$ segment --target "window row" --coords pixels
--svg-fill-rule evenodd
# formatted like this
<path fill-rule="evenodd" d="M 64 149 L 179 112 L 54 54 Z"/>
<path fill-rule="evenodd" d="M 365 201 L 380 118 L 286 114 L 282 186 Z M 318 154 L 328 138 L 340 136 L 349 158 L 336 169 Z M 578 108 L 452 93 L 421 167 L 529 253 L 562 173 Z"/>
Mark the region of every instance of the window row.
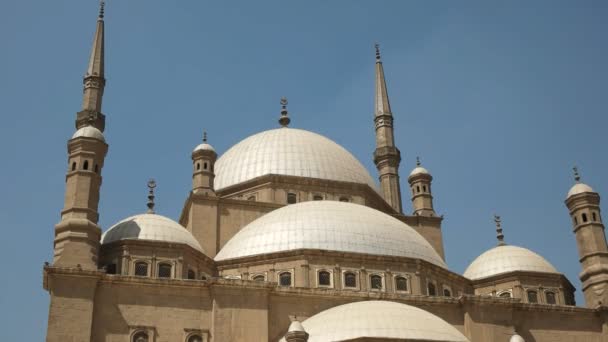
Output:
<path fill-rule="evenodd" d="M 137 261 L 133 264 L 133 268 L 131 274 L 132 275 L 144 277 L 152 277 L 152 268 L 150 263 L 146 261 Z M 173 267 L 172 263 L 164 262 L 160 262 L 156 264 L 155 277 L 158 278 L 175 278 Z M 197 279 L 197 272 L 190 268 L 186 272 L 185 279 L 195 280 L 196 279 L 205 280 L 209 277 L 206 274 L 201 272 L 200 276 Z M 117 265 L 114 263 L 110 264 L 106 264 L 105 269 L 107 274 L 117 274 Z"/>
<path fill-rule="evenodd" d="M 540 300 L 539 294 L 544 294 L 544 303 L 549 304 L 557 304 L 557 292 L 552 290 L 545 291 L 541 291 L 534 289 L 530 289 L 525 291 L 526 297 L 528 303 L 539 303 L 539 298 Z M 501 298 L 513 298 L 512 292 L 511 290 L 507 290 L 498 293 L 497 296 Z"/>
<path fill-rule="evenodd" d="M 412 186 L 411 190 L 412 190 L 413 195 L 415 195 L 422 192 L 426 193 L 427 191 L 427 186 L 425 185 L 415 185 L 417 186 Z M 430 188 L 429 189 L 430 191 Z"/>
<path fill-rule="evenodd" d="M 152 337 L 151 339 L 152 334 L 146 330 L 137 330 L 139 331 L 135 331 L 132 335 L 131 341 L 134 342 L 153 342 Z M 205 335 L 197 333 L 193 333 L 188 335 L 185 340 L 187 342 L 206 342 L 207 338 L 203 339 L 203 336 L 207 337 Z"/>
<path fill-rule="evenodd" d="M 208 168 L 211 172 L 215 171 L 213 169 L 213 164 L 206 161 L 205 160 L 202 164 L 202 169 L 204 170 L 208 170 Z M 198 160 L 195 164 L 195 169 L 196 171 L 200 171 L 201 169 L 201 162 L 199 161 Z"/>
<path fill-rule="evenodd" d="M 593 211 L 592 213 L 591 211 L 591 222 L 601 222 L 601 217 L 598 212 Z M 583 213 L 580 215 L 581 221 L 581 223 L 586 223 L 590 221 L 588 216 L 587 213 Z M 574 224 L 578 226 L 579 222 L 577 217 L 576 214 L 573 218 L 574 220 Z"/>
<path fill-rule="evenodd" d="M 81 170 L 89 171 L 89 160 L 84 160 L 84 161 L 80 167 Z M 78 165 L 76 161 L 73 161 L 71 165 L 71 171 L 75 171 L 78 169 Z M 94 164 L 92 172 L 93 170 L 95 173 L 99 173 L 99 168 L 98 164 Z"/>
<path fill-rule="evenodd" d="M 298 202 L 298 196 L 296 193 L 290 192 L 288 193 L 287 194 L 287 204 L 294 204 Z M 320 194 L 317 194 L 313 195 L 312 200 L 316 201 L 325 200 L 324 196 Z M 340 196 L 337 201 L 344 202 L 350 202 L 350 201 L 349 197 L 345 196 Z"/>

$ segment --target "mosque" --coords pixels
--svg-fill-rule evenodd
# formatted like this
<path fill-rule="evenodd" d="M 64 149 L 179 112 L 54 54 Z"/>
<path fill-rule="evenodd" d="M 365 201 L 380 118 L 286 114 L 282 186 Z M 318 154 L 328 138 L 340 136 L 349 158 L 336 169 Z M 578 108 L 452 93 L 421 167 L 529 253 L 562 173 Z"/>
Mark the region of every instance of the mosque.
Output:
<path fill-rule="evenodd" d="M 504 243 L 499 217 L 495 217 L 498 245 L 480 254 L 461 275 L 446 267 L 441 216 L 433 209 L 432 174 L 419 163 L 409 174 L 405 186 L 413 210 L 404 213 L 399 171 L 400 151 L 395 145 L 393 119 L 380 52 L 376 46 L 374 114 L 376 148 L 373 157 L 378 173 L 375 178 L 348 150 L 318 133 L 289 127 L 290 118 L 284 98 L 277 128 L 251 135 L 220 154 L 205 138 L 192 152 L 192 177 L 192 187 L 177 222 L 154 211 L 154 181 L 149 181 L 148 211 L 123 220 L 110 227 L 100 227 L 98 207 L 105 158 L 109 146 L 104 134 L 106 115 L 101 112 L 104 87 L 104 15 L 102 3 L 84 82 L 82 109 L 76 115 L 75 132 L 68 142 L 65 200 L 60 222 L 55 225 L 53 262 L 44 265 L 43 285 L 50 295 L 47 341 L 186 342 L 273 341 L 297 342 L 338 341 L 549 342 L 569 341 L 608 342 L 608 250 L 600 210 L 600 196 L 576 174 L 576 182 L 567 193 L 566 202 L 580 259 L 584 306 L 575 306 L 573 284 L 554 266 L 532 250 Z"/>

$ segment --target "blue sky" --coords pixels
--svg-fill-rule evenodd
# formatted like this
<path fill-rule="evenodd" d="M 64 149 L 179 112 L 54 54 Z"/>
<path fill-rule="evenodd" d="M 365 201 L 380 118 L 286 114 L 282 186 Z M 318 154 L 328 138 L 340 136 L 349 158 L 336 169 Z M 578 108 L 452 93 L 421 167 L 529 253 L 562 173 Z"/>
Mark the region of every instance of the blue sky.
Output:
<path fill-rule="evenodd" d="M 404 181 L 418 154 L 435 178 L 433 187 L 437 212 L 445 215 L 443 229 L 448 265 L 460 273 L 477 255 L 496 244 L 492 214 L 501 214 L 507 243 L 528 247 L 544 256 L 580 288 L 578 256 L 564 198 L 573 181 L 571 167 L 578 163 L 585 182 L 608 196 L 608 160 L 605 153 L 608 100 L 608 50 L 606 42 L 608 4 L 604 1 L 332 1 L 287 2 L 283 1 L 109 1 L 106 10 L 106 89 L 103 111 L 107 116 L 106 135 L 110 148 L 105 167 L 100 210 L 103 229 L 122 218 L 145 211 L 147 178 L 157 178 L 157 210 L 176 220 L 191 185 L 190 153 L 206 128 L 210 141 L 220 153 L 252 133 L 277 127 L 280 96 L 288 96 L 292 127 L 307 129 L 327 136 L 349 149 L 376 176 L 373 160 L 373 42 L 380 41 L 395 121 L 396 141 L 403 155 L 401 170 Z M 73 120 L 81 105 L 82 84 L 97 14 L 97 1 L 23 1 L 5 1 L 0 12 L 0 115 L 0 140 L 2 192 L 0 200 L 3 240 L 0 256 L 5 270 L 0 286 L 0 340 L 42 340 L 45 333 L 49 296 L 42 288 L 42 264 L 52 259 L 53 228 L 63 204 L 66 142 L 74 131 Z M 585 304 L 578 290 L 577 304 Z M 407 212 L 412 208 L 405 194 Z"/>

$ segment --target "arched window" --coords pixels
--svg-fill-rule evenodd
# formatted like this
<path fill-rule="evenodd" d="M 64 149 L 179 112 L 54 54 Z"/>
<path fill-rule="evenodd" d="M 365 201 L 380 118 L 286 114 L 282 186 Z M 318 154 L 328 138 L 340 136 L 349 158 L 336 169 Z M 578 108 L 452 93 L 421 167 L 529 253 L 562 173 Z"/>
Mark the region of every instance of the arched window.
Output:
<path fill-rule="evenodd" d="M 416 186 L 416 192 L 419 193 L 420 191 L 420 186 Z"/>
<path fill-rule="evenodd" d="M 370 278 L 370 285 L 371 289 L 376 290 L 382 290 L 383 286 L 382 281 L 382 277 L 379 275 L 371 275 Z"/>
<path fill-rule="evenodd" d="M 149 340 L 148 334 L 146 332 L 140 331 L 133 335 L 132 342 L 148 342 Z"/>
<path fill-rule="evenodd" d="M 264 282 L 265 280 L 265 276 L 263 275 L 257 275 L 253 277 L 253 280 L 257 282 Z"/>
<path fill-rule="evenodd" d="M 297 201 L 297 195 L 294 193 L 288 193 L 287 196 L 287 204 L 295 204 Z"/>
<path fill-rule="evenodd" d="M 349 198 L 347 197 L 342 196 L 342 197 L 339 198 L 339 201 L 342 202 L 349 202 Z"/>
<path fill-rule="evenodd" d="M 423 192 L 426 192 L 427 190 L 427 189 L 426 185 L 423 185 Z"/>
<path fill-rule="evenodd" d="M 208 278 L 206 274 L 202 274 L 200 277 L 201 280 L 207 280 Z"/>
<path fill-rule="evenodd" d="M 166 264 L 162 263 L 158 265 L 158 278 L 169 278 L 171 277 L 171 273 L 172 267 L 170 264 Z"/>
<path fill-rule="evenodd" d="M 399 276 L 395 278 L 395 286 L 397 291 L 408 291 L 408 287 L 407 280 L 405 277 Z"/>
<path fill-rule="evenodd" d="M 318 282 L 319 286 L 330 286 L 331 284 L 331 273 L 327 271 L 320 271 L 318 274 Z"/>
<path fill-rule="evenodd" d="M 547 304 L 556 304 L 556 296 L 554 292 L 546 292 L 545 295 Z"/>
<path fill-rule="evenodd" d="M 595 212 L 592 212 L 592 219 L 593 221 L 597 221 L 597 217 Z"/>
<path fill-rule="evenodd" d="M 200 164 L 198 161 L 196 164 L 196 169 L 197 171 L 200 170 Z"/>
<path fill-rule="evenodd" d="M 509 292 L 503 292 L 499 294 L 499 297 L 502 298 L 511 298 L 511 293 Z"/>
<path fill-rule="evenodd" d="M 586 213 L 583 213 L 582 216 L 582 220 L 583 222 L 587 222 L 587 217 Z"/>
<path fill-rule="evenodd" d="M 450 290 L 446 288 L 447 289 L 443 289 L 443 296 L 447 297 L 451 297 L 451 292 Z"/>
<path fill-rule="evenodd" d="M 527 294 L 528 302 L 531 303 L 537 303 L 538 301 L 538 296 L 536 291 L 528 291 Z"/>
<path fill-rule="evenodd" d="M 83 166 L 83 170 L 88 170 L 88 160 L 85 160 Z"/>
<path fill-rule="evenodd" d="M 314 195 L 313 198 L 314 201 L 318 201 L 323 200 L 323 196 L 319 195 Z"/>
<path fill-rule="evenodd" d="M 106 265 L 106 273 L 109 274 L 116 274 L 117 268 L 115 263 L 110 264 Z"/>
<path fill-rule="evenodd" d="M 256 196 L 254 195 L 252 196 L 250 196 L 246 199 L 249 201 L 256 201 Z"/>
<path fill-rule="evenodd" d="M 202 342 L 203 340 L 201 336 L 197 334 L 193 334 L 195 335 L 191 335 L 188 339 L 187 342 Z"/>
<path fill-rule="evenodd" d="M 187 279 L 191 279 L 192 280 L 196 279 L 196 275 L 194 270 L 190 269 L 189 269 L 187 273 Z"/>
<path fill-rule="evenodd" d="M 436 287 L 434 283 L 430 282 L 427 285 L 427 294 L 430 296 L 436 296 L 437 294 Z"/>
<path fill-rule="evenodd" d="M 204 170 L 207 170 L 208 168 L 208 163 L 206 162 L 204 162 L 203 167 Z"/>
<path fill-rule="evenodd" d="M 74 171 L 75 171 L 77 166 L 76 162 L 74 162 L 73 161 L 71 170 Z"/>
<path fill-rule="evenodd" d="M 97 173 L 99 173 L 99 169 L 98 164 L 95 164 L 94 168 L 94 172 Z"/>
<path fill-rule="evenodd" d="M 347 272 L 345 273 L 344 274 L 344 287 L 351 288 L 356 288 L 357 284 L 357 277 L 355 273 L 353 272 Z"/>
<path fill-rule="evenodd" d="M 291 286 L 292 282 L 292 276 L 290 272 L 284 272 L 279 274 L 279 285 L 282 286 Z"/>
<path fill-rule="evenodd" d="M 134 274 L 137 276 L 148 276 L 148 264 L 145 262 L 137 262 L 135 265 L 135 270 Z"/>

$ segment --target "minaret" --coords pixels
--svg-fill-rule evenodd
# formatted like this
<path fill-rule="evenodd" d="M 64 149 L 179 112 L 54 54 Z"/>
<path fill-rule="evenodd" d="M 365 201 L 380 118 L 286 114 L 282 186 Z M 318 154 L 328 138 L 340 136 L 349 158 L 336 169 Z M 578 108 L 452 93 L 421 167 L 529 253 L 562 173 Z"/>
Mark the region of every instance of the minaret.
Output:
<path fill-rule="evenodd" d="M 374 162 L 379 172 L 379 179 L 384 199 L 389 203 L 394 210 L 401 214 L 402 210 L 399 175 L 398 171 L 401 158 L 399 149 L 395 145 L 393 127 L 393 118 L 390 106 L 385 77 L 378 44 L 376 44 L 375 85 L 375 109 L 374 118 L 376 137 L 376 148 L 374 152 Z"/>
<path fill-rule="evenodd" d="M 214 188 L 214 180 L 215 176 L 214 171 L 214 165 L 217 158 L 217 154 L 212 146 L 207 143 L 207 133 L 203 131 L 203 142 L 196 147 L 192 153 L 193 167 L 193 193 L 204 193 L 208 195 L 215 195 Z"/>
<path fill-rule="evenodd" d="M 433 177 L 426 168 L 422 167 L 420 161 L 419 157 L 417 157 L 416 166 L 409 175 L 408 180 L 412 194 L 413 214 L 421 216 L 436 216 L 433 206 L 433 198 L 431 189 L 431 185 Z"/>
<path fill-rule="evenodd" d="M 100 241 L 101 229 L 97 224 L 99 216 L 97 211 L 102 180 L 101 174 L 108 147 L 102 132 L 104 127 L 104 116 L 100 113 L 104 82 L 103 62 L 104 31 L 103 20 L 105 3 L 101 2 L 99 16 L 90 61 L 84 80 L 84 91 L 83 110 L 77 114 L 76 126 L 77 130 L 68 142 L 68 169 L 66 177 L 66 187 L 64 207 L 61 213 L 61 220 L 55 227 L 54 252 L 54 266 L 77 267 L 96 270 Z"/>
<path fill-rule="evenodd" d="M 575 166 L 574 175 L 576 183 L 569 191 L 565 202 L 572 218 L 573 229 L 576 239 L 582 271 L 579 275 L 587 307 L 592 308 L 608 305 L 608 248 L 600 211 L 600 196 L 589 186 L 581 182 L 577 168 Z"/>

